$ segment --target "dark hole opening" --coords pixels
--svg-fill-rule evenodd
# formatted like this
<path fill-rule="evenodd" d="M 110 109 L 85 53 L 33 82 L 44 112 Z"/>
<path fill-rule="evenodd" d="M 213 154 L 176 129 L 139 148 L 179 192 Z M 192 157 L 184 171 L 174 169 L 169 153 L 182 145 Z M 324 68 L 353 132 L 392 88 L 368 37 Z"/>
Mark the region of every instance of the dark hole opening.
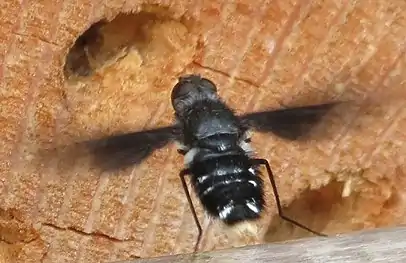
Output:
<path fill-rule="evenodd" d="M 170 21 L 174 22 L 170 32 L 167 32 L 169 41 L 174 38 L 183 38 L 183 29 L 190 30 L 193 28 L 192 21 L 181 18 L 177 21 L 171 18 L 172 16 L 166 9 L 160 8 L 143 8 L 147 10 L 134 14 L 121 13 L 111 21 L 101 20 L 92 25 L 81 35 L 76 40 L 67 55 L 64 67 L 64 74 L 66 79 L 88 77 L 92 75 L 103 66 L 110 65 L 121 58 L 125 57 L 130 51 L 136 50 L 142 59 L 149 59 L 151 50 L 151 46 L 158 46 L 154 41 L 156 30 L 156 26 Z M 191 40 L 181 39 L 187 42 Z M 165 34 L 165 31 L 160 34 Z"/>
<path fill-rule="evenodd" d="M 381 186 L 386 182 L 372 183 L 360 177 L 357 179 L 351 179 L 350 184 L 335 180 L 335 179 L 319 189 L 311 190 L 306 190 L 292 202 L 288 206 L 283 209 L 285 215 L 299 222 L 317 232 L 326 234 L 330 236 L 341 233 L 346 233 L 368 229 L 383 227 L 391 225 L 395 221 L 399 215 L 396 211 L 400 206 L 399 201 L 399 193 L 396 187 L 392 186 L 388 188 Z M 271 221 L 264 238 L 264 242 L 277 242 L 315 236 L 311 233 L 280 219 L 276 214 Z M 356 184 L 353 180 L 357 180 Z"/>

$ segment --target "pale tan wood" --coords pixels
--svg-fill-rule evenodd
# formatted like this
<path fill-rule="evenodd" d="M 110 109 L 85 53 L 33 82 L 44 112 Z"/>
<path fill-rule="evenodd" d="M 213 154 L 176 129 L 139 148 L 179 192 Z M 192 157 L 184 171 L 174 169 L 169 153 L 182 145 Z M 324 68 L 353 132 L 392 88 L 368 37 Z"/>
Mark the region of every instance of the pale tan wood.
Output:
<path fill-rule="evenodd" d="M 366 231 L 354 232 L 350 234 L 341 235 L 325 238 L 310 238 L 281 243 L 277 243 L 245 247 L 194 254 L 178 255 L 146 259 L 141 259 L 130 261 L 121 261 L 121 263 L 165 263 L 169 262 L 188 263 L 192 262 L 197 263 L 211 263 L 216 262 L 229 263 L 233 262 L 244 263 L 259 262 L 257 263 L 270 262 L 290 263 L 295 262 L 320 263 L 333 262 L 342 263 L 371 262 L 406 262 L 406 226 L 401 227 L 387 228 Z"/>

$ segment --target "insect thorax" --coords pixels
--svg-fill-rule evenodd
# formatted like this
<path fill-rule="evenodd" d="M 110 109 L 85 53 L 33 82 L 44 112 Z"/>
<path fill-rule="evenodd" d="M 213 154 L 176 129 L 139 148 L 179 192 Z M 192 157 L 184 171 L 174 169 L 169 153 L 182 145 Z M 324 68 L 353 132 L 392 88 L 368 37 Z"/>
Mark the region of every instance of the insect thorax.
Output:
<path fill-rule="evenodd" d="M 224 103 L 219 100 L 207 99 L 197 101 L 185 110 L 185 111 L 182 115 L 178 117 L 178 120 L 181 124 L 183 128 L 184 139 L 184 143 L 192 148 L 199 140 L 218 134 L 233 134 L 237 137 L 237 141 L 242 135 L 243 131 L 239 119 L 234 114 Z"/>

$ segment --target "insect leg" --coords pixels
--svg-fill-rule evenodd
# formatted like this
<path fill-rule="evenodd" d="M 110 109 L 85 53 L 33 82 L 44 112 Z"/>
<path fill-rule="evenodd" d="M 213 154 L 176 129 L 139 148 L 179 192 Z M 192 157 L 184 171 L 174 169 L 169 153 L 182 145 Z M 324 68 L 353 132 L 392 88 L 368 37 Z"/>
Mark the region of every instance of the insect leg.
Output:
<path fill-rule="evenodd" d="M 183 169 L 179 174 L 182 184 L 183 188 L 187 198 L 192 214 L 194 218 L 195 223 L 198 229 L 198 237 L 195 245 L 194 252 L 196 252 L 200 243 L 202 235 L 202 228 L 200 224 L 191 198 L 190 195 L 185 179 L 185 176 L 189 174 L 189 170 L 187 169 Z"/>
<path fill-rule="evenodd" d="M 277 207 L 279 216 L 284 220 L 289 222 L 316 235 L 321 236 L 327 236 L 327 235 L 317 232 L 292 219 L 284 215 L 283 213 L 281 204 L 274 177 L 270 166 L 268 161 L 265 159 L 253 159 L 253 162 L 259 165 L 265 165 L 266 168 L 269 176 L 274 194 Z"/>

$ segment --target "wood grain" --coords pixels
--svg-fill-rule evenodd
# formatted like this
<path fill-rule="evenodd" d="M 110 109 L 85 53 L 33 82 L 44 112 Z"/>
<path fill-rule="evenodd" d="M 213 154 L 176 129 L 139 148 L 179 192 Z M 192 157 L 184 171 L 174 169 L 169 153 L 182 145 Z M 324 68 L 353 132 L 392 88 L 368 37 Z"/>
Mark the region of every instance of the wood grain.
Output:
<path fill-rule="evenodd" d="M 340 235 L 328 238 L 315 238 L 301 239 L 289 242 L 243 247 L 231 249 L 214 251 L 205 253 L 179 255 L 129 261 L 121 261 L 121 263 L 162 263 L 170 262 L 187 263 L 191 262 L 198 263 L 203 263 L 220 262 L 224 263 L 237 262 L 241 263 L 250 262 L 306 262 L 310 263 L 323 262 L 337 262 L 344 263 L 367 262 L 406 262 L 406 242 L 404 237 L 406 234 L 406 226 L 401 227 L 383 228 L 374 230 L 354 232 L 350 234 Z"/>
<path fill-rule="evenodd" d="M 271 164 L 286 215 L 323 233 L 344 233 L 349 231 L 406 224 L 406 143 L 406 20 L 406 1 L 308 0 L 237 1 L 167 0 L 50 0 L 32 1 L 11 0 L 0 3 L 0 211 L 16 211 L 22 227 L 10 216 L 5 216 L 0 224 L 0 236 L 7 232 L 16 235 L 7 247 L 23 245 L 14 263 L 95 263 L 191 253 L 198 234 L 178 174 L 184 162 L 173 144 L 155 151 L 139 165 L 115 172 L 102 172 L 80 148 L 69 156 L 63 148 L 45 157 L 38 154 L 41 150 L 107 135 L 166 126 L 173 122 L 173 110 L 170 104 L 170 92 L 178 76 L 185 74 L 201 74 L 216 83 L 222 98 L 239 114 L 287 106 L 309 105 L 338 99 L 357 101 L 356 105 L 335 111 L 312 131 L 312 139 L 305 142 L 290 142 L 264 132 L 253 133 L 252 144 L 256 157 L 268 159 Z M 254 237 L 237 237 L 222 227 L 203 219 L 202 207 L 196 198 L 195 206 L 205 229 L 201 251 L 216 251 L 233 247 L 301 238 L 307 235 L 279 219 L 270 184 L 265 185 L 267 211 L 257 225 L 263 232 Z M 92 66 L 92 75 L 67 79 L 64 69 L 70 50 L 78 38 L 94 23 L 103 19 L 110 21 L 102 31 L 103 41 L 96 36 L 78 51 L 79 67 Z M 281 253 L 292 259 L 284 246 L 272 245 L 270 261 Z M 35 242 L 16 239 L 30 235 L 33 228 L 38 236 Z"/>

